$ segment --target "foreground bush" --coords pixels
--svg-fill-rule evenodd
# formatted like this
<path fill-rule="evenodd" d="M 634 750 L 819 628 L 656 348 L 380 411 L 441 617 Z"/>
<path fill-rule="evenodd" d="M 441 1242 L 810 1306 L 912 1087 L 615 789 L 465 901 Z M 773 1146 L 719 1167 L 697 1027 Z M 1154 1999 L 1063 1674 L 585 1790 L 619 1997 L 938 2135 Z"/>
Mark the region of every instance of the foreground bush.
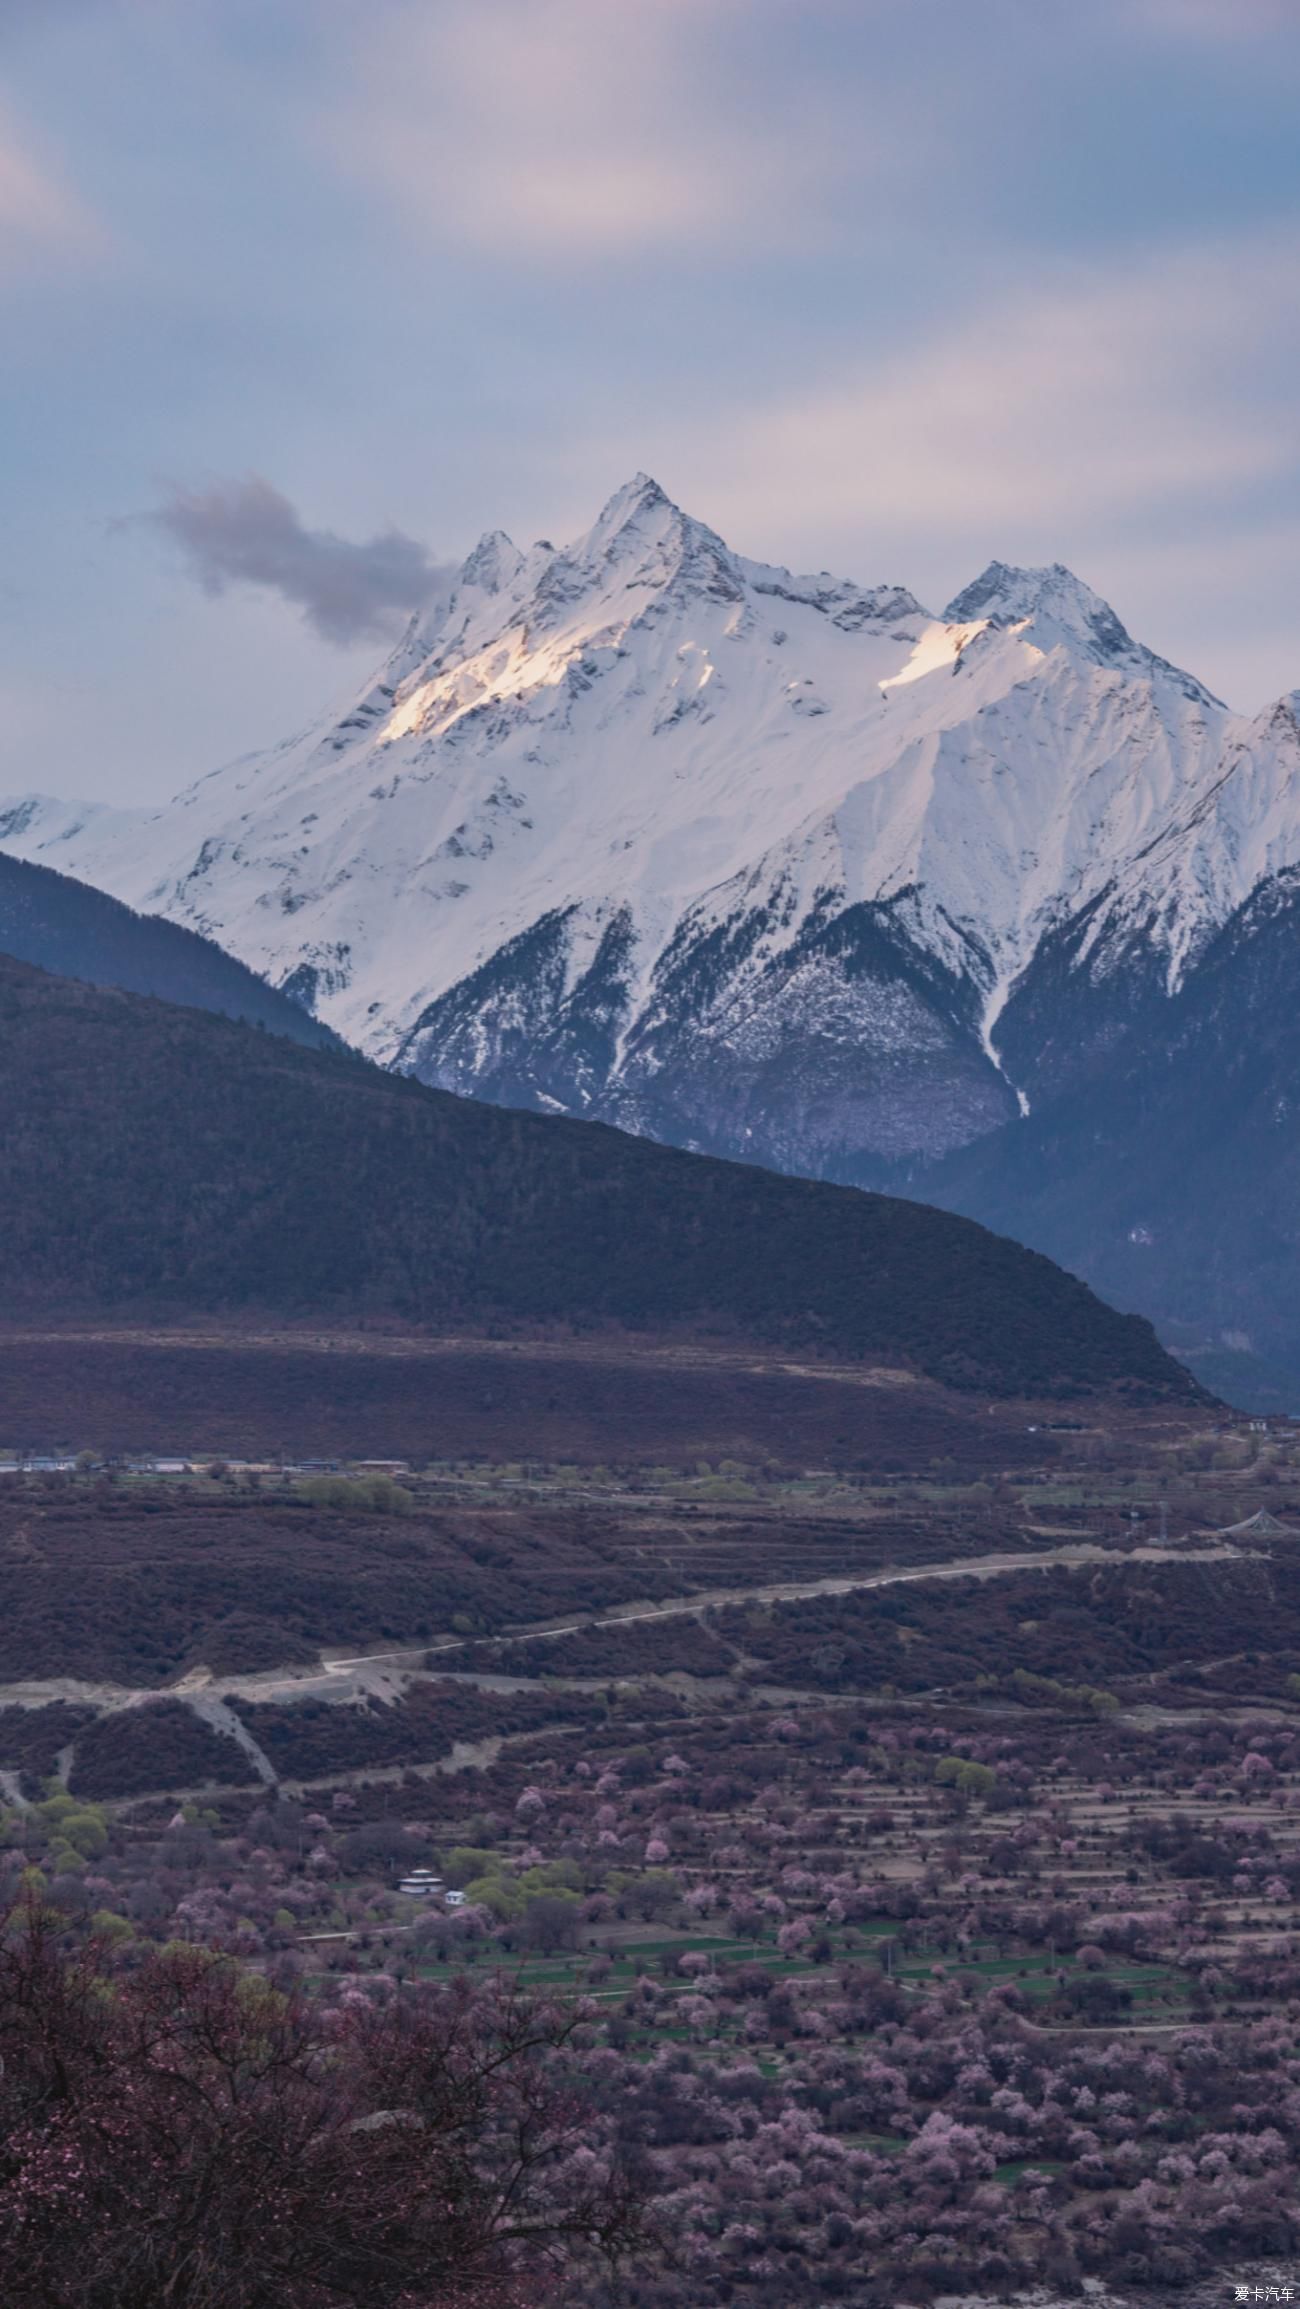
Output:
<path fill-rule="evenodd" d="M 591 2255 L 616 2255 L 640 2234 L 633 2192 L 579 2090 L 572 2017 L 494 1987 L 317 2004 L 211 1952 L 173 1943 L 125 1966 L 102 1941 L 70 1944 L 55 1914 L 32 1898 L 7 1919 L 0 1953 L 0 2254 L 5 2302 L 31 2309 L 477 2309 L 524 2309 Z"/>

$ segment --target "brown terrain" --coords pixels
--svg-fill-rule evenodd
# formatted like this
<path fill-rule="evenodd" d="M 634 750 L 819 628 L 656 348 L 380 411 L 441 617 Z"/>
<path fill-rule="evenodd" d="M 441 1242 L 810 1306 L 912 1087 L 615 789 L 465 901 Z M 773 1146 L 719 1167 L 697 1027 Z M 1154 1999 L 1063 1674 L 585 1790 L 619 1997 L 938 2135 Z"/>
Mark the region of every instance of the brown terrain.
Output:
<path fill-rule="evenodd" d="M 372 1328 L 268 1327 L 211 1323 L 205 1326 L 10 1326 L 0 1331 L 0 1441 L 38 1451 L 67 1447 L 119 1454 L 150 1451 L 410 1459 L 468 1457 L 684 1464 L 703 1457 L 912 1471 L 941 1456 L 971 1467 L 1032 1466 L 1055 1456 L 1054 1429 L 1143 1434 L 1179 1433 L 1204 1422 L 1204 1407 L 1136 1407 L 1096 1397 L 1066 1409 L 956 1392 L 905 1369 L 790 1355 L 768 1347 L 723 1347 L 610 1332 L 574 1338 L 438 1336 L 377 1323 Z"/>

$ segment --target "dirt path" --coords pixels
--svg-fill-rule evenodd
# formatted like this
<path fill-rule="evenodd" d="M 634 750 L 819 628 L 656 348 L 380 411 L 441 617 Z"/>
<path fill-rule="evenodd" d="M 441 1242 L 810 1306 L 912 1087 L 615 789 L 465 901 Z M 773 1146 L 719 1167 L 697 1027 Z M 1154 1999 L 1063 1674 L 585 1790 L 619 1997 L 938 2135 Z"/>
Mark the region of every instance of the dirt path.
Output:
<path fill-rule="evenodd" d="M 668 1604 L 637 1603 L 611 1614 L 582 1616 L 563 1623 L 517 1627 L 489 1640 L 504 1644 L 560 1640 L 581 1632 L 697 1616 L 710 1609 L 749 1603 L 762 1604 L 840 1595 L 918 1581 L 968 1578 L 987 1579 L 1014 1573 L 1117 1561 L 1201 1563 L 1245 1558 L 1225 1541 L 1193 1551 L 1154 1543 L 1119 1553 L 1089 1540 L 1035 1553 L 1014 1551 L 812 1580 L 705 1590 Z M 289 1666 L 221 1677 L 221 1690 L 252 1701 L 310 1697 L 342 1702 L 364 1697 L 393 1701 L 413 1674 L 481 1638 L 453 1637 L 382 1652 L 337 1657 L 323 1653 L 320 1667 Z M 217 1728 L 238 1738 L 207 1668 L 197 1668 L 171 1686 L 129 1687 L 59 1676 L 0 1684 L 0 1706 L 40 1707 L 61 1699 L 116 1710 L 167 1697 L 180 1699 Z M 246 1746 L 262 1778 L 270 1766 L 250 1738 Z"/>
<path fill-rule="evenodd" d="M 901 1568 L 890 1567 L 858 1575 L 834 1575 L 806 1582 L 786 1581 L 769 1585 L 707 1590 L 670 1604 L 637 1604 L 602 1617 L 587 1616 L 559 1625 L 510 1629 L 489 1640 L 499 1643 L 556 1640 L 578 1633 L 655 1620 L 697 1616 L 707 1610 L 735 1604 L 783 1602 L 838 1595 L 908 1582 L 969 1577 L 984 1579 L 1018 1571 L 1044 1570 L 1110 1561 L 1166 1561 L 1196 1563 L 1238 1558 L 1241 1551 L 1223 1542 L 1191 1552 L 1177 1546 L 1152 1543 L 1122 1553 L 1089 1540 L 1035 1553 L 1008 1552 Z M 408 1650 L 325 1660 L 326 1668 L 335 1673 L 381 1662 L 408 1659 L 414 1655 Z M 478 1638 L 449 1638 L 421 1647 L 421 1656 L 428 1657 L 460 1649 Z"/>
<path fill-rule="evenodd" d="M 185 1695 L 194 1713 L 207 1723 L 215 1733 L 231 1737 L 247 1756 L 256 1775 L 268 1786 L 278 1785 L 278 1775 L 272 1763 L 239 1716 L 214 1692 L 204 1690 Z"/>
<path fill-rule="evenodd" d="M 906 1367 L 793 1356 L 777 1347 L 729 1346 L 705 1339 L 637 1340 L 614 1331 L 581 1337 L 521 1337 L 498 1339 L 475 1333 L 436 1333 L 398 1330 L 332 1331 L 309 1325 L 273 1328 L 72 1325 L 34 1328 L 12 1323 L 0 1329 L 0 1345 L 97 1345 L 196 1350 L 314 1354 L 382 1359 L 434 1359 L 467 1354 L 587 1364 L 600 1361 L 675 1369 L 715 1368 L 845 1382 L 863 1387 L 925 1388 L 942 1395 L 939 1384 Z"/>

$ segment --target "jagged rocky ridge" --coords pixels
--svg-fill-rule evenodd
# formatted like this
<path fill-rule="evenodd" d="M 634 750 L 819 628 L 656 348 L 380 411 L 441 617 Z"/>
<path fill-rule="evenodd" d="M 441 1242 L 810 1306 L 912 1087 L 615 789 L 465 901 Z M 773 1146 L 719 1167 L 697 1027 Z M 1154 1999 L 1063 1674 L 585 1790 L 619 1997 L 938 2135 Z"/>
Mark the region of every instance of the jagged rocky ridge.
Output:
<path fill-rule="evenodd" d="M 360 697 L 286 745 L 206 778 L 161 812 L 74 809 L 31 795 L 0 805 L 0 845 L 69 869 L 220 940 L 373 1056 L 432 1083 L 501 1102 L 602 1118 L 680 1144 L 862 1184 L 901 1183 L 982 1209 L 998 1179 L 998 1220 L 1032 1234 L 1069 1128 L 1039 1155 L 1048 1103 L 1075 1099 L 1086 1139 L 1124 1071 L 1195 1069 L 1181 1026 L 1219 943 L 1254 907 L 1252 937 L 1286 941 L 1288 877 L 1300 868 L 1298 698 L 1246 719 L 1130 637 L 1112 610 L 1067 570 L 990 567 L 935 620 L 904 589 L 801 576 L 742 558 L 640 476 L 566 549 L 485 537 L 436 615 L 416 622 Z M 1116 1250 L 1151 1219 L 1107 1206 L 1071 1254 L 1157 1316 L 1186 1323 L 1148 1265 Z M 1198 1329 L 1283 1343 L 1251 1288 L 1195 1293 L 1196 1231 L 1217 1221 L 1201 1210 L 1181 1253 Z M 1036 1183 L 1007 1208 L 1001 1184 L 1029 1163 Z"/>

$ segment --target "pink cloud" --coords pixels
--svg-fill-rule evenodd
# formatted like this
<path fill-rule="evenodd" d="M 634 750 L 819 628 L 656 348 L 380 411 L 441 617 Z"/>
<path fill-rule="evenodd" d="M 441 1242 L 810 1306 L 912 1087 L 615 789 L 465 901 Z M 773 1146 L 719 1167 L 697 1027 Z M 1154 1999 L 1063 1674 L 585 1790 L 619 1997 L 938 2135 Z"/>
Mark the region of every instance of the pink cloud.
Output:
<path fill-rule="evenodd" d="M 804 237 L 847 171 L 859 186 L 924 162 L 921 124 L 873 120 L 869 137 L 854 137 L 850 158 L 824 117 L 835 96 L 814 75 L 774 90 L 752 74 L 758 0 L 478 0 L 449 0 L 447 6 L 398 5 L 367 26 L 346 107 L 329 122 L 328 141 L 351 169 L 383 187 L 420 230 L 436 238 L 523 263 L 633 257 L 657 250 L 715 254 L 765 235 L 773 249 Z"/>
<path fill-rule="evenodd" d="M 723 526 L 826 542 L 867 524 L 892 539 L 968 538 L 982 546 L 997 538 L 1059 548 L 1065 533 L 1180 497 L 1202 498 L 1285 473 L 1300 457 L 1300 420 L 1290 382 L 1300 350 L 1300 322 L 1282 286 L 1300 271 L 1300 236 L 1272 231 L 1244 240 L 1156 256 L 1102 272 L 1090 268 L 987 299 L 978 312 L 891 357 L 854 365 L 775 402 L 727 412 L 726 427 L 701 426 L 654 453 L 669 474 L 696 473 L 702 503 Z M 1253 378 L 1253 402 L 1242 407 L 1243 369 Z"/>

